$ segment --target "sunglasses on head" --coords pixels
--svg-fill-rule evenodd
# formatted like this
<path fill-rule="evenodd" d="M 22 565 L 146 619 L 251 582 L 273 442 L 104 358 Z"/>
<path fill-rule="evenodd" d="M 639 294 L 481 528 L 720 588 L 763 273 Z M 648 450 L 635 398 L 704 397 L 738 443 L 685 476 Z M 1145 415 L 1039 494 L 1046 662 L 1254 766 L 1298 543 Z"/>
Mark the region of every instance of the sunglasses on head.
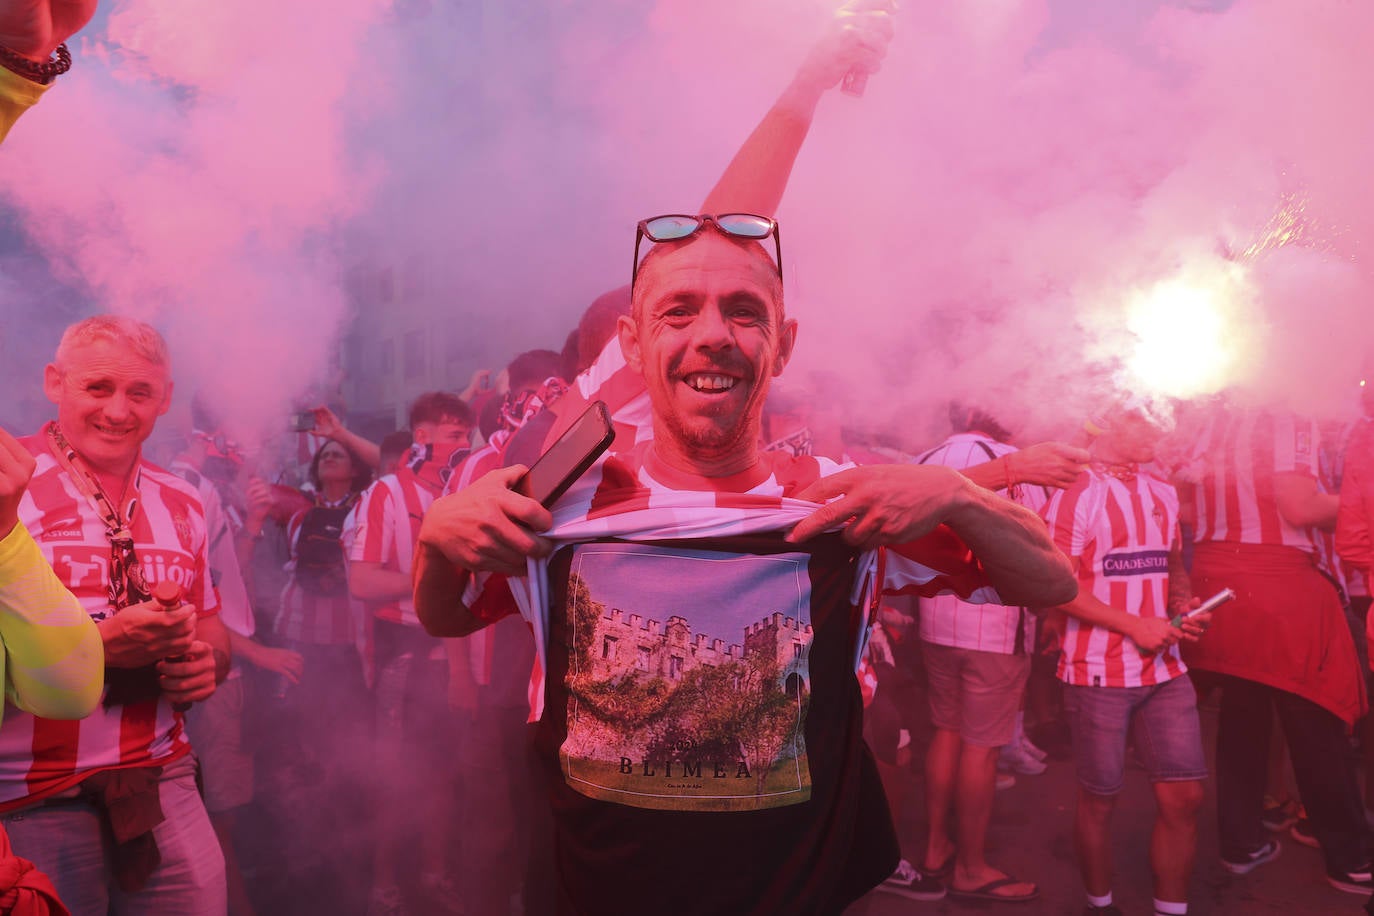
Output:
<path fill-rule="evenodd" d="M 782 277 L 780 230 L 776 220 L 755 214 L 730 213 L 714 215 L 667 214 L 646 219 L 638 223 L 635 243 L 631 290 L 634 289 L 640 264 L 639 253 L 641 241 L 646 238 L 655 243 L 683 240 L 697 235 L 711 222 L 719 231 L 731 237 L 760 241 L 772 237 L 775 244 L 776 264 L 780 281 Z"/>

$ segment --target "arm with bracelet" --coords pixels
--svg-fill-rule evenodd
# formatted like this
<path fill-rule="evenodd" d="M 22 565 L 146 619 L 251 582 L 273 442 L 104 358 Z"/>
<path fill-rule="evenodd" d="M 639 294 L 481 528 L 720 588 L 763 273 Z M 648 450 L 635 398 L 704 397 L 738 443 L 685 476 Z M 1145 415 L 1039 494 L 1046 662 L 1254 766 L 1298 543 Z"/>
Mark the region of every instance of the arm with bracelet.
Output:
<path fill-rule="evenodd" d="M 0 142 L 3 142 L 14 122 L 40 99 L 50 84 L 71 67 L 71 56 L 64 42 L 89 21 L 95 11 L 96 0 L 0 0 Z"/>

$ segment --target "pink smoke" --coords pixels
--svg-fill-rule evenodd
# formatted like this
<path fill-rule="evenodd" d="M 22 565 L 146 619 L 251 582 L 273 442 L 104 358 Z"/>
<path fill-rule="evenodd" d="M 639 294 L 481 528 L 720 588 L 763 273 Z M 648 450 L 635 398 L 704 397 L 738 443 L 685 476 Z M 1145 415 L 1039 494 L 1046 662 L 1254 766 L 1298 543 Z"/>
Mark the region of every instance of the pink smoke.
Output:
<path fill-rule="evenodd" d="M 103 307 L 153 316 L 170 327 L 179 362 L 254 409 L 278 405 L 326 372 L 330 338 L 349 314 L 339 277 L 354 267 L 396 269 L 413 292 L 403 305 L 496 366 L 528 346 L 558 347 L 585 303 L 627 281 L 634 221 L 655 212 L 694 210 L 835 10 L 833 0 L 676 0 L 462 6 L 353 0 L 318 20 L 296 5 L 241 4 L 193 13 L 168 0 L 134 0 L 80 51 L 78 71 L 15 130 L 0 185 L 43 250 L 89 284 Z M 790 308 L 803 325 L 793 377 L 827 369 L 827 396 L 919 443 L 950 396 L 982 402 L 1041 427 L 1074 422 L 1115 383 L 1135 346 L 1126 306 L 1140 293 L 1185 274 L 1225 271 L 1283 207 L 1300 201 L 1306 238 L 1245 260 L 1246 290 L 1226 306 L 1237 356 L 1232 382 L 1260 400 L 1325 414 L 1343 409 L 1366 352 L 1374 189 L 1366 179 L 1372 137 L 1361 88 L 1374 84 L 1374 65 L 1358 41 L 1374 27 L 1374 9 L 1347 2 L 1119 5 L 1068 0 L 991 0 L 903 7 L 889 58 L 862 98 L 826 97 L 782 206 Z"/>

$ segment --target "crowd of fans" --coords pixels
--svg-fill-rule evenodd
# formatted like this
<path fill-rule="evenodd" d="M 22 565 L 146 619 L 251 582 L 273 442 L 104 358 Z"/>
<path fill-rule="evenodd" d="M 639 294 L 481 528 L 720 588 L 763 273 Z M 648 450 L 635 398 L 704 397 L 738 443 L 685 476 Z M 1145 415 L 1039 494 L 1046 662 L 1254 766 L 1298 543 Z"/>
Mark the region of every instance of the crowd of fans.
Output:
<path fill-rule="evenodd" d="M 1150 855 L 1158 914 L 1185 913 L 1206 767 L 1197 699 L 1220 690 L 1215 782 L 1223 868 L 1243 875 L 1275 858 L 1285 837 L 1323 850 L 1329 883 L 1350 893 L 1370 893 L 1367 807 L 1354 752 L 1368 751 L 1365 677 L 1374 413 L 1354 423 L 1322 425 L 1224 402 L 1175 405 L 1177 424 L 1140 399 L 1118 398 L 1087 420 L 1075 443 L 1045 442 L 1018 449 L 991 411 L 951 404 L 951 436 L 925 451 L 908 442 L 900 460 L 957 467 L 974 482 L 1036 509 L 1077 571 L 1080 597 L 1056 609 L 969 603 L 954 596 L 885 600 L 859 673 L 866 703 L 865 728 L 895 814 L 924 789 L 928 835 L 878 890 L 915 899 L 1033 900 L 1039 888 L 988 863 L 983 849 L 995 788 L 1044 772 L 1047 752 L 1072 757 L 1081 787 L 1074 833 L 1091 912 L 1112 913 L 1109 817 L 1130 756 L 1148 770 L 1159 810 Z M 147 463 L 137 489 L 150 516 L 156 474 L 168 505 L 193 493 L 205 513 L 198 527 L 214 592 L 196 606 L 223 621 L 234 663 L 184 717 L 199 765 L 197 783 L 222 859 L 229 912 L 552 912 L 542 875 L 553 852 L 526 744 L 534 639 L 518 616 L 459 640 L 428 636 L 414 612 L 410 567 L 427 507 L 489 471 L 535 458 L 558 414 L 551 408 L 601 371 L 588 361 L 608 343 L 606 315 L 629 310 L 626 290 L 597 303 L 564 350 L 521 353 L 474 402 L 432 391 L 411 404 L 408 428 L 375 445 L 350 432 L 335 410 L 319 406 L 299 487 L 269 482 L 217 428 L 213 410 L 197 403 L 194 428 L 165 465 L 189 486 Z M 766 415 L 764 448 L 800 456 L 835 442 L 838 460 L 860 463 L 894 457 L 791 390 Z M 80 502 L 53 479 L 71 459 L 45 432 L 22 442 L 40 464 L 19 515 L 40 543 L 80 534 Z M 10 791 L 1 817 L 20 853 L 43 854 L 43 820 L 25 814 L 89 799 L 88 783 L 45 782 L 37 724 L 20 736 L 34 758 L 25 793 Z M 92 318 L 68 330 L 56 364 L 69 374 L 99 363 L 92 351 L 158 354 L 155 331 L 126 319 Z M 1201 598 L 1228 587 L 1239 597 L 1216 612 L 1178 621 Z M 75 560 L 54 561 L 78 597 L 90 591 Z M 179 712 L 169 736 L 183 746 Z M 199 896 L 211 878 L 191 872 Z"/>
<path fill-rule="evenodd" d="M 131 319 L 98 315 L 66 329 L 43 381 L 58 418 L 21 441 L 0 431 L 0 615 L 7 708 L 0 737 L 0 908 L 19 912 L 278 913 L 573 913 L 567 894 L 612 901 L 603 912 L 636 912 L 637 894 L 677 894 L 685 913 L 714 877 L 709 849 L 696 867 L 704 884 L 669 892 L 650 875 L 614 888 L 595 886 L 626 851 L 604 848 L 654 822 L 621 812 L 601 823 L 568 794 L 548 796 L 545 752 L 575 737 L 542 715 L 546 696 L 574 703 L 552 665 L 602 661 L 640 700 L 684 673 L 681 656 L 653 675 L 651 645 L 640 646 L 642 678 L 616 667 L 617 638 L 562 632 L 530 581 L 547 582 L 548 514 L 514 504 L 523 528 L 469 510 L 508 499 L 510 484 L 590 400 L 605 400 L 614 418 L 617 464 L 562 526 L 606 522 L 602 536 L 706 530 L 728 509 L 763 533 L 797 503 L 843 505 L 835 517 L 787 516 L 811 535 L 852 522 L 846 534 L 903 569 L 873 571 L 874 615 L 831 631 L 855 644 L 823 678 L 800 634 L 783 680 L 788 703 L 860 693 L 871 761 L 832 703 L 835 747 L 810 746 L 818 775 L 845 745 L 825 792 L 871 835 L 840 838 L 814 870 L 830 882 L 805 912 L 831 913 L 869 889 L 915 900 L 1036 901 L 1035 875 L 1012 876 L 988 860 L 986 842 L 996 789 L 1044 774 L 1050 755 L 1072 760 L 1079 787 L 1072 825 L 1088 914 L 1120 914 L 1112 894 L 1111 817 L 1130 760 L 1147 771 L 1157 810 L 1148 850 L 1156 916 L 1186 914 L 1206 779 L 1214 781 L 1222 869 L 1240 877 L 1275 859 L 1286 839 L 1321 849 L 1327 883 L 1357 896 L 1374 892 L 1368 825 L 1374 798 L 1374 729 L 1367 708 L 1369 581 L 1374 554 L 1374 396 L 1357 422 L 1324 424 L 1227 399 L 1164 404 L 1120 392 L 1059 441 L 1020 443 L 994 405 L 951 404 L 945 442 L 875 442 L 851 428 L 819 389 L 767 390 L 791 353 L 796 324 L 781 321 L 781 242 L 773 214 L 819 97 L 853 67 L 875 70 L 892 32 L 883 10 L 854 14 L 815 50 L 701 208 L 713 217 L 662 217 L 640 223 L 635 283 L 596 300 L 559 348 L 525 351 L 462 393 L 428 391 L 409 405 L 406 426 L 375 443 L 349 430 L 343 405 L 315 406 L 301 418 L 299 466 L 271 467 L 245 456 L 210 402 L 192 405 L 192 428 L 164 455 L 144 447 L 171 402 L 171 355 L 156 329 Z M 725 464 L 708 507 L 691 485 L 648 487 L 638 475 L 682 479 L 641 461 L 673 401 L 645 356 L 675 332 L 726 336 L 761 331 L 749 372 L 704 367 L 677 381 L 706 398 L 749 382 L 763 412 L 736 425 L 753 439 L 725 452 L 769 468 L 767 479 L 733 493 Z M 953 506 L 979 487 L 983 518 L 942 520 L 975 549 L 934 567 L 865 514 L 911 480 L 942 481 Z M 758 614 L 738 649 L 698 633 L 693 649 L 734 667 L 737 692 L 766 625 L 812 636 L 810 623 L 750 606 Z M 0 132 L 39 96 L 29 83 L 53 42 L 37 41 L 0 73 Z M 892 868 L 883 806 L 858 788 L 873 768 L 898 822 L 923 792 L 926 833 Z M 650 329 L 644 305 L 674 269 L 696 283 Z M 690 769 L 680 734 L 618 771 Z M 1006 555 L 1024 555 L 1045 580 L 1021 592 L 1008 590 Z M 1218 695 L 1215 771 L 1209 772 L 1198 707 Z M 768 807 L 744 795 L 722 810 L 697 797 L 671 799 L 681 813 Z M 750 279 L 714 314 L 717 290 L 694 273 Z M 767 893 L 727 912 L 771 912 L 772 876 L 742 873 Z M 747 733 L 713 746 L 750 776 Z M 930 470 L 928 476 L 845 476 L 886 463 Z M 1056 576 L 1062 560 L 1078 584 L 1072 599 Z M 1018 594 L 1046 596 L 1046 606 L 1000 604 Z M 811 555 L 842 564 L 853 558 L 823 545 Z M 1209 611 L 1201 600 L 1229 588 L 1234 599 Z M 807 898 L 804 874 L 777 899 Z M 567 606 L 595 607 L 567 584 Z M 639 264 L 639 240 L 660 245 Z M 751 541 L 749 557 L 781 551 Z M 773 239 L 775 263 L 756 244 Z"/>

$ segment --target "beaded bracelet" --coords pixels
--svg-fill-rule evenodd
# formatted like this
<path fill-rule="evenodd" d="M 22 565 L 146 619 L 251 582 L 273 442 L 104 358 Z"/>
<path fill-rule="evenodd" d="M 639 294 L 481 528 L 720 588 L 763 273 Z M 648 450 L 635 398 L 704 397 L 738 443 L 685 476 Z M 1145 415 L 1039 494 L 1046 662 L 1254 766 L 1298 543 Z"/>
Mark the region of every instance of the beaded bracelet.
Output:
<path fill-rule="evenodd" d="M 0 66 L 30 81 L 43 85 L 51 84 L 59 75 L 66 73 L 70 68 L 73 61 L 65 42 L 57 47 L 54 59 L 40 63 L 35 62 L 0 44 Z"/>

